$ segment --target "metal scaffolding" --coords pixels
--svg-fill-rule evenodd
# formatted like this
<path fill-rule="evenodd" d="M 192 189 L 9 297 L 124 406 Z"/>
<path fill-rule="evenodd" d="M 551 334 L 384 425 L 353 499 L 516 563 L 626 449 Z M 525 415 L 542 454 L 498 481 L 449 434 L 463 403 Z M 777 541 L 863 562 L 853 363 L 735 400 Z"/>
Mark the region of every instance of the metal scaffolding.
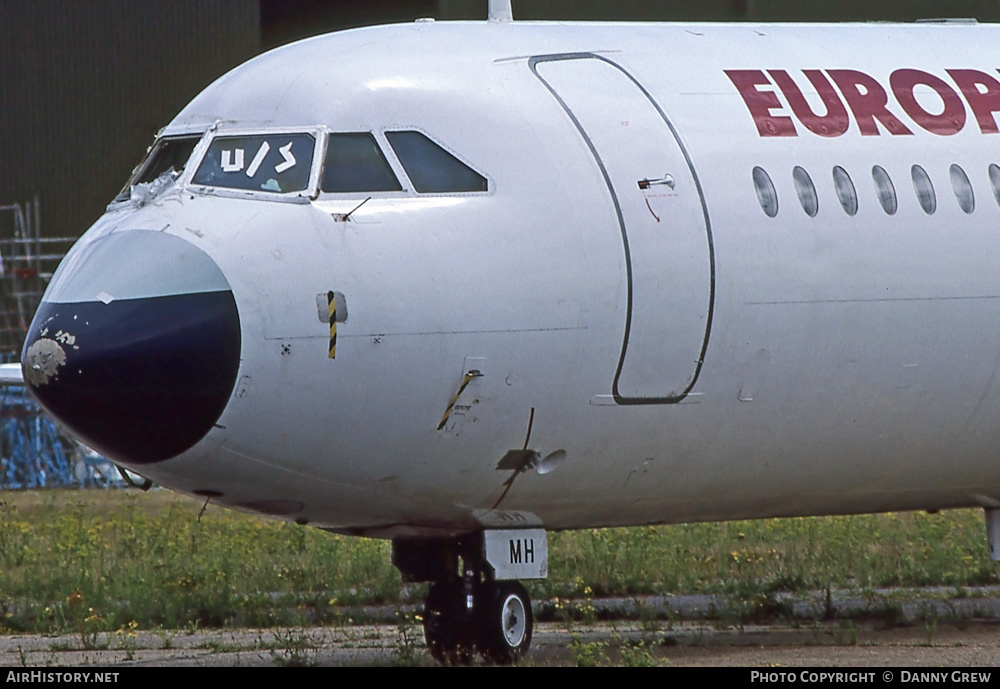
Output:
<path fill-rule="evenodd" d="M 70 437 L 43 411 L 22 385 L 0 388 L 0 489 L 20 489 L 54 487 L 106 487 L 123 485 L 123 479 L 112 463 Z M 17 362 L 31 319 L 58 264 L 75 240 L 71 238 L 49 238 L 41 236 L 39 200 L 37 196 L 29 202 L 0 205 L 0 362 Z"/>
<path fill-rule="evenodd" d="M 7 362 L 18 362 L 22 344 L 33 314 L 56 267 L 76 239 L 41 237 L 39 198 L 37 196 L 29 202 L 0 205 L 0 360 Z"/>
<path fill-rule="evenodd" d="M 124 486 L 124 479 L 112 463 L 64 433 L 54 421 L 40 409 L 38 405 L 23 387 L 8 387 L 0 390 L 0 489 L 31 489 L 56 487 L 103 488 Z"/>

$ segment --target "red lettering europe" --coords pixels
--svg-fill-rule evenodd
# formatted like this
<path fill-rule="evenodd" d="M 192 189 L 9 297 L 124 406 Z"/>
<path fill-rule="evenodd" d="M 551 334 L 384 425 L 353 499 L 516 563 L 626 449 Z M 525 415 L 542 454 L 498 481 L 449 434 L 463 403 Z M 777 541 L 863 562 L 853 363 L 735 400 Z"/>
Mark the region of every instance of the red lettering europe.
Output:
<path fill-rule="evenodd" d="M 917 69 L 899 68 L 888 76 L 888 86 L 866 72 L 850 69 L 804 69 L 798 78 L 784 69 L 757 70 L 753 69 L 724 71 L 741 96 L 761 137 L 794 137 L 799 135 L 797 123 L 816 136 L 839 137 L 851 130 L 853 125 L 862 136 L 913 135 L 913 129 L 904 122 L 904 115 L 917 127 L 939 136 L 952 136 L 963 130 L 971 112 L 982 134 L 1000 134 L 996 116 L 1000 111 L 1000 80 L 988 73 L 972 69 L 944 69 L 954 86 L 941 76 Z M 813 100 L 808 100 L 802 89 L 807 79 Z M 816 98 L 822 107 L 814 110 Z"/>

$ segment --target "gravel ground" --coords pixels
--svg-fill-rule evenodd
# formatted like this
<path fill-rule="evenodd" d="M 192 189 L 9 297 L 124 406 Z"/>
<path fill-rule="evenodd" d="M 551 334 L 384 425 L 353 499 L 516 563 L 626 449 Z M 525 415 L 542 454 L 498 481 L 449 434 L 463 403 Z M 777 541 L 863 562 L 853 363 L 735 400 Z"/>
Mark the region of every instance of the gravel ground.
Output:
<path fill-rule="evenodd" d="M 686 623 L 667 631 L 644 631 L 633 625 L 603 624 L 579 627 L 570 633 L 562 624 L 546 623 L 537 626 L 526 666 L 574 666 L 583 658 L 609 665 L 622 664 L 621 650 L 643 643 L 638 662 L 652 662 L 669 667 L 725 666 L 763 668 L 825 666 L 849 667 L 1000 666 L 1000 623 L 972 622 L 962 630 L 942 623 L 932 634 L 923 625 L 878 630 L 867 624 L 848 628 L 833 622 L 803 628 L 765 625 L 732 629 Z M 251 667 L 297 665 L 344 666 L 432 665 L 419 632 L 412 644 L 402 641 L 397 626 L 371 625 L 339 630 L 328 628 L 310 628 L 200 632 L 142 633 L 127 639 L 112 635 L 105 649 L 103 639 L 85 649 L 79 637 L 8 636 L 0 639 L 0 665 L 38 667 L 130 667 L 153 666 Z"/>
<path fill-rule="evenodd" d="M 670 667 L 711 666 L 769 667 L 836 666 L 841 667 L 1000 666 L 1000 601 L 992 590 L 982 596 L 948 599 L 946 589 L 927 589 L 920 591 L 886 592 L 865 611 L 864 600 L 845 595 L 832 598 L 833 613 L 851 612 L 851 619 L 819 621 L 815 604 L 797 598 L 796 606 L 803 612 L 791 622 L 738 626 L 707 618 L 714 602 L 703 597 L 649 598 L 638 602 L 645 610 L 686 610 L 687 621 L 609 622 L 588 625 L 557 622 L 538 623 L 525 665 L 570 666 L 591 662 L 604 665 L 654 663 Z M 19 635 L 0 636 L 0 665 L 39 667 L 191 666 L 242 667 L 301 665 L 342 666 L 431 665 L 419 626 L 384 623 L 338 627 L 307 627 L 257 630 L 166 631 L 99 635 L 95 637 Z M 638 603 L 633 599 L 611 599 L 592 602 L 602 615 L 627 611 Z M 394 619 L 395 608 L 386 608 L 381 618 Z M 886 600 L 892 600 L 893 614 L 886 614 Z"/>

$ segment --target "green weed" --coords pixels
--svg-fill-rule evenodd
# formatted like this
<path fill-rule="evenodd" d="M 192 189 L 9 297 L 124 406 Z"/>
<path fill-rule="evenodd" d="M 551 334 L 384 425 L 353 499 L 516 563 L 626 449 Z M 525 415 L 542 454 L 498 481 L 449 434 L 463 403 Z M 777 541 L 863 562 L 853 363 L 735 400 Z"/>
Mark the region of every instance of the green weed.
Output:
<path fill-rule="evenodd" d="M 422 643 L 423 639 L 422 617 L 418 614 L 405 612 L 397 609 L 396 613 L 397 625 L 397 638 L 393 653 L 399 665 L 409 666 L 420 664 L 421 654 L 418 650 L 418 646 Z"/>
<path fill-rule="evenodd" d="M 660 664 L 653 652 L 653 646 L 645 641 L 640 641 L 632 643 L 624 643 L 620 649 L 620 665 L 627 667 L 655 667 Z"/>
<path fill-rule="evenodd" d="M 922 612 L 921 616 L 923 620 L 927 637 L 927 644 L 930 645 L 933 643 L 933 636 L 937 629 L 939 620 L 939 616 L 936 610 L 929 606 Z"/>
<path fill-rule="evenodd" d="M 570 652 L 574 662 L 578 667 L 595 667 L 604 666 L 609 664 L 606 652 L 607 642 L 585 642 L 577 635 L 571 636 Z"/>
<path fill-rule="evenodd" d="M 322 646 L 321 640 L 303 631 L 283 629 L 273 631 L 274 642 L 269 644 L 261 644 L 268 647 L 272 660 L 276 665 L 286 667 L 308 667 L 317 665 L 319 661 L 314 652 Z"/>

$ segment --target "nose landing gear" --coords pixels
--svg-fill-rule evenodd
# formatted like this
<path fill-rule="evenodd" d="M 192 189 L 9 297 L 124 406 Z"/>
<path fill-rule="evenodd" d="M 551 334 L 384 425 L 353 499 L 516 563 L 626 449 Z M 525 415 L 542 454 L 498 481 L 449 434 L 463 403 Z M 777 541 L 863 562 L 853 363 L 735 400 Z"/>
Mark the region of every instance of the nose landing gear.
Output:
<path fill-rule="evenodd" d="M 426 643 L 433 658 L 443 665 L 469 665 L 480 655 L 488 664 L 510 665 L 521 659 L 529 651 L 533 630 L 533 619 L 530 599 L 524 587 L 515 580 L 496 580 L 497 570 L 484 558 L 482 538 L 477 535 L 455 540 L 435 540 L 397 539 L 393 541 L 393 561 L 407 581 L 433 581 L 425 602 L 423 622 Z"/>
<path fill-rule="evenodd" d="M 523 586 L 517 582 L 483 581 L 471 586 L 472 594 L 467 594 L 464 580 L 434 582 L 426 600 L 423 620 L 425 637 L 431 656 L 444 665 L 468 665 L 480 654 L 490 664 L 505 665 L 516 663 L 529 650 L 533 628 L 533 621 L 530 599 Z"/>

